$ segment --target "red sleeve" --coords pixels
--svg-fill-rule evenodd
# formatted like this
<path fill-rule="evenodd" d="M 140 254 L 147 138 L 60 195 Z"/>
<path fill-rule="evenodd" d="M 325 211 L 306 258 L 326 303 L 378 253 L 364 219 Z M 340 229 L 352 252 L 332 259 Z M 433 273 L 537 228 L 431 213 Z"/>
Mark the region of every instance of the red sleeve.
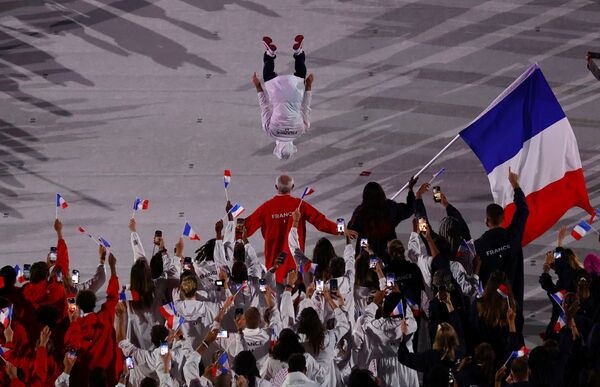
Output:
<path fill-rule="evenodd" d="M 42 347 L 38 347 L 36 353 L 36 357 L 34 363 L 33 375 L 32 376 L 42 382 L 46 382 L 48 375 L 48 362 L 46 348 Z"/>
<path fill-rule="evenodd" d="M 17 378 L 16 378 L 12 380 L 11 381 L 10 387 L 26 387 L 24 383 Z"/>
<path fill-rule="evenodd" d="M 252 214 L 245 218 L 245 225 L 246 229 L 247 237 L 249 237 L 255 233 L 258 229 L 262 227 L 263 222 L 264 218 L 264 213 L 268 202 L 265 202 L 255 210 Z"/>
<path fill-rule="evenodd" d="M 81 327 L 78 321 L 74 321 L 76 322 L 71 322 L 64 339 L 65 347 L 67 350 L 71 348 L 78 350 L 81 348 L 81 343 L 83 339 L 83 335 L 81 329 Z"/>
<path fill-rule="evenodd" d="M 59 239 L 57 243 L 57 259 L 55 265 L 56 270 L 61 270 L 63 276 L 70 275 L 69 268 L 69 262 L 68 249 L 66 243 L 63 239 Z"/>
<path fill-rule="evenodd" d="M 337 235 L 337 224 L 329 219 L 324 215 L 317 210 L 308 203 L 304 202 L 301 206 L 302 214 L 304 218 L 318 230 L 322 232 L 328 233 L 333 235 Z"/>
<path fill-rule="evenodd" d="M 107 297 L 105 302 L 102 306 L 101 311 L 102 313 L 106 313 L 111 321 L 114 321 L 115 312 L 119 299 L 119 284 L 118 277 L 115 275 L 110 277 L 109 282 L 107 288 Z"/>

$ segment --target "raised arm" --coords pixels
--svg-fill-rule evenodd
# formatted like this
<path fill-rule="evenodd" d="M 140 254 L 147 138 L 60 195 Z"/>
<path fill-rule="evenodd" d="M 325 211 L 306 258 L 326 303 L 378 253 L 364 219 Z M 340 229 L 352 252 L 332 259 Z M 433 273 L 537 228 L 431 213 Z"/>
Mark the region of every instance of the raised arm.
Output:
<path fill-rule="evenodd" d="M 337 235 L 337 223 L 329 219 L 323 214 L 316 210 L 313 206 L 304 201 L 300 207 L 301 216 L 303 217 L 311 224 L 317 229 L 322 232 L 328 233 L 333 235 Z"/>
<path fill-rule="evenodd" d="M 256 209 L 252 214 L 245 218 L 246 236 L 251 237 L 257 230 L 261 228 L 264 220 L 264 213 L 266 209 L 266 203 L 264 203 Z"/>
<path fill-rule="evenodd" d="M 310 108 L 312 97 L 312 84 L 314 80 L 314 74 L 309 74 L 305 81 L 305 90 L 301 106 L 301 112 L 306 132 L 310 127 L 310 118 L 311 108 Z"/>
<path fill-rule="evenodd" d="M 114 319 L 116 306 L 119 301 L 119 283 L 117 275 L 116 266 L 116 259 L 111 252 L 109 255 L 109 265 L 111 274 L 108 285 L 107 290 L 107 294 L 105 303 L 101 306 L 101 313 L 106 313 L 112 321 Z"/>
<path fill-rule="evenodd" d="M 131 234 L 130 238 L 131 244 L 133 250 L 133 254 L 134 262 L 141 258 L 147 258 L 140 238 L 137 232 L 136 222 L 134 218 L 130 218 L 129 227 Z"/>
<path fill-rule="evenodd" d="M 65 241 L 64 241 L 62 232 L 63 228 L 62 222 L 57 218 L 54 223 L 54 228 L 56 232 L 57 236 L 57 258 L 54 267 L 54 272 L 60 271 L 64 275 L 69 274 L 69 260 L 68 249 Z"/>
<path fill-rule="evenodd" d="M 508 179 L 514 190 L 514 202 L 516 206 L 516 210 L 514 214 L 511 222 L 508 228 L 508 230 L 514 240 L 518 239 L 521 242 L 529 212 L 529 211 L 525 195 L 519 185 L 518 179 L 518 175 L 513 172 L 509 169 L 509 174 Z"/>
<path fill-rule="evenodd" d="M 106 281 L 105 258 L 106 260 L 106 250 L 103 245 L 99 244 L 99 264 L 93 277 L 84 282 L 74 285 L 77 291 L 89 290 L 95 293 L 103 286 Z"/>

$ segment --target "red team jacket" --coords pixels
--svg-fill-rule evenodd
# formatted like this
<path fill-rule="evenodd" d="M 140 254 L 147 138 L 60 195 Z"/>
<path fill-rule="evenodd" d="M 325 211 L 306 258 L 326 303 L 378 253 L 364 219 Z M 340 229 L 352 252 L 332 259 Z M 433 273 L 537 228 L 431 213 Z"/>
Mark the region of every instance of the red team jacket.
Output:
<path fill-rule="evenodd" d="M 292 213 L 300 203 L 300 199 L 287 194 L 278 194 L 264 203 L 245 219 L 245 223 L 248 238 L 260 228 L 264 241 L 265 264 L 268 270 L 272 267 L 277 256 L 282 252 L 286 252 L 288 256 L 276 273 L 277 282 L 282 283 L 288 271 L 297 267 L 288 246 L 288 234 L 292 226 Z M 300 246 L 304 250 L 307 221 L 321 232 L 337 235 L 337 224 L 329 219 L 304 200 L 300 208 L 301 215 L 298 230 Z"/>
<path fill-rule="evenodd" d="M 78 358 L 71 373 L 70 380 L 72 386 L 87 385 L 90 370 L 98 367 L 106 370 L 109 386 L 117 385 L 118 373 L 122 368 L 122 354 L 117 345 L 116 334 L 114 327 L 115 310 L 119 299 L 119 286 L 118 277 L 112 275 L 108 284 L 106 301 L 98 312 L 92 312 L 71 323 L 65 337 L 65 346 L 67 350 L 72 348 L 77 350 Z"/>

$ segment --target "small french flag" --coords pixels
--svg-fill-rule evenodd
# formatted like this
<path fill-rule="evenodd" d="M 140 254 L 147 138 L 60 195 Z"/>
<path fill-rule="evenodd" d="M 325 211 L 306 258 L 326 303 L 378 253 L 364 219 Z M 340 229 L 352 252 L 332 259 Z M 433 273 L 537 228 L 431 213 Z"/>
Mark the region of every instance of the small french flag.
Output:
<path fill-rule="evenodd" d="M 560 291 L 555 293 L 551 295 L 552 299 L 556 302 L 558 306 L 562 308 L 562 305 L 566 294 L 566 290 L 560 290 Z"/>
<path fill-rule="evenodd" d="M 224 188 L 227 189 L 231 181 L 231 171 L 227 169 L 225 170 L 224 171 Z"/>
<path fill-rule="evenodd" d="M 307 260 L 304 262 L 300 262 L 299 268 L 299 272 L 302 273 L 315 273 L 318 267 L 318 264 L 312 262 L 312 261 Z"/>
<path fill-rule="evenodd" d="M 592 228 L 588 222 L 584 220 L 584 221 L 579 222 L 574 228 L 571 233 L 571 235 L 575 240 L 579 240 L 583 238 Z"/>
<path fill-rule="evenodd" d="M 13 307 L 11 304 L 10 306 L 1 309 L 0 312 L 0 324 L 1 324 L 6 328 L 9 326 L 12 319 Z"/>
<path fill-rule="evenodd" d="M 274 347 L 274 346 L 278 340 L 278 335 L 274 326 L 272 329 L 272 331 L 270 337 L 270 344 L 271 348 Z"/>
<path fill-rule="evenodd" d="M 57 272 L 56 270 L 56 274 L 55 272 L 57 282 L 62 283 L 63 281 L 63 276 L 61 271 L 59 269 Z"/>
<path fill-rule="evenodd" d="M 99 237 L 98 240 L 104 247 L 108 249 L 109 248 L 111 247 L 110 243 L 105 239 L 103 237 Z"/>
<path fill-rule="evenodd" d="M 311 187 L 306 187 L 301 197 L 301 201 L 302 200 L 306 197 L 312 195 L 315 191 L 315 189 Z"/>
<path fill-rule="evenodd" d="M 138 197 L 136 197 L 136 198 L 133 205 L 133 209 L 134 211 L 147 210 L 149 207 L 149 200 L 147 199 L 142 199 Z"/>
<path fill-rule="evenodd" d="M 124 302 L 125 301 L 139 301 L 140 297 L 139 298 L 139 294 L 137 291 L 128 289 L 124 286 L 123 285 L 122 290 L 119 294 L 119 300 Z"/>
<path fill-rule="evenodd" d="M 512 351 L 511 356 L 512 359 L 517 358 L 523 357 L 528 355 L 529 351 L 529 350 L 526 346 L 522 346 L 520 350 L 514 351 Z"/>
<path fill-rule="evenodd" d="M 482 298 L 484 294 L 484 288 L 481 280 L 479 280 L 478 283 L 477 289 L 477 293 L 476 297 L 478 298 Z"/>
<path fill-rule="evenodd" d="M 166 319 L 172 318 L 173 316 L 177 315 L 173 302 L 169 302 L 168 304 L 162 305 L 159 309 L 162 316 Z"/>
<path fill-rule="evenodd" d="M 61 193 L 57 193 L 57 197 L 56 206 L 61 208 L 64 209 L 68 207 L 68 203 L 67 202 L 60 194 Z"/>
<path fill-rule="evenodd" d="M 191 240 L 200 240 L 200 236 L 193 230 L 190 224 L 186 222 L 184 228 L 183 232 L 183 236 L 185 236 L 187 237 Z"/>
<path fill-rule="evenodd" d="M 413 313 L 414 317 L 419 317 L 420 313 L 420 309 L 419 305 L 415 303 L 412 299 L 408 298 L 406 298 L 407 306 L 410 308 Z"/>
<path fill-rule="evenodd" d="M 564 312 L 561 311 L 561 312 L 554 327 L 554 331 L 557 333 L 560 332 L 561 329 L 567 325 L 566 321 L 566 317 L 564 313 Z"/>
<path fill-rule="evenodd" d="M 509 298 L 509 292 L 508 287 L 504 284 L 500 284 L 500 285 L 497 289 L 498 294 L 502 296 L 504 299 L 508 300 Z"/>
<path fill-rule="evenodd" d="M 216 362 L 215 367 L 213 370 L 213 374 L 215 377 L 220 375 L 223 374 L 227 373 L 230 367 L 229 364 L 227 352 L 223 352 Z"/>
<path fill-rule="evenodd" d="M 6 347 L 0 346 L 0 356 L 4 356 L 9 350 L 10 352 L 10 349 Z"/>
<path fill-rule="evenodd" d="M 17 278 L 16 278 L 19 283 L 24 283 L 26 280 L 23 270 L 21 269 L 19 265 L 15 265 L 15 270 L 17 274 Z"/>
<path fill-rule="evenodd" d="M 242 214 L 245 210 L 244 206 L 243 208 L 239 203 L 237 203 L 231 208 L 230 213 L 233 217 L 237 217 Z"/>
<path fill-rule="evenodd" d="M 402 299 L 398 304 L 393 310 L 390 315 L 390 317 L 398 316 L 402 316 L 400 317 L 404 318 L 404 309 Z"/>
<path fill-rule="evenodd" d="M 243 291 L 247 288 L 248 284 L 247 281 L 243 281 L 242 283 L 237 290 L 235 294 L 236 295 Z"/>

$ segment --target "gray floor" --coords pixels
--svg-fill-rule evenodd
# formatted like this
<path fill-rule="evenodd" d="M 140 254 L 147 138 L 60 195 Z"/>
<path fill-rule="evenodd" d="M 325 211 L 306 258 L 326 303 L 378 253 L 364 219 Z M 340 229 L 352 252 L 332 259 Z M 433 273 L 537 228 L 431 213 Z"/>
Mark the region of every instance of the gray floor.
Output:
<path fill-rule="evenodd" d="M 359 202 L 363 185 L 371 179 L 382 183 L 390 197 L 405 181 L 521 73 L 530 63 L 539 62 L 571 121 L 578 139 L 592 204 L 599 206 L 600 86 L 585 68 L 584 55 L 588 49 L 600 50 L 599 1 L 470 1 L 198 0 L 138 0 L 4 1 L 0 4 L 0 212 L 1 264 L 22 264 L 43 258 L 53 241 L 54 195 L 58 190 L 71 204 L 62 214 L 74 267 L 89 275 L 97 260 L 93 243 L 75 231 L 79 224 L 111 241 L 118 259 L 122 282 L 127 283 L 130 258 L 127 223 L 136 194 L 151 199 L 151 210 L 138 216 L 142 236 L 148 248 L 154 229 L 159 227 L 173 243 L 187 218 L 206 241 L 213 233 L 213 222 L 221 216 L 224 198 L 221 173 L 227 167 L 234 173 L 229 195 L 251 211 L 273 192 L 274 177 L 283 171 L 294 175 L 297 187 L 312 185 L 318 190 L 309 200 L 331 217 L 348 217 Z M 257 99 L 250 82 L 253 71 L 261 72 L 262 36 L 269 33 L 279 47 L 278 72 L 291 73 L 291 43 L 296 33 L 304 33 L 309 70 L 315 73 L 312 132 L 298 142 L 299 153 L 289 162 L 280 162 L 271 155 L 273 145 L 261 132 Z M 492 199 L 483 168 L 464 143 L 459 141 L 427 174 L 446 166 L 442 187 L 452 202 L 465 213 L 476 236 L 483 232 L 483 207 Z M 537 284 L 543 256 L 556 239 L 553 229 L 527 248 L 526 277 L 527 336 L 535 343 L 548 315 L 549 305 Z M 598 246 L 595 235 L 573 245 L 582 256 Z M 572 224 L 583 217 L 582 210 L 571 210 L 560 224 Z M 398 228 L 406 241 L 408 223 Z M 431 208 L 432 218 L 441 217 L 443 211 Z M 309 247 L 320 235 L 310 232 Z M 359 177 L 362 170 L 372 171 L 371 177 Z M 187 243 L 188 254 L 200 243 Z M 261 248 L 260 235 L 251 240 Z"/>

